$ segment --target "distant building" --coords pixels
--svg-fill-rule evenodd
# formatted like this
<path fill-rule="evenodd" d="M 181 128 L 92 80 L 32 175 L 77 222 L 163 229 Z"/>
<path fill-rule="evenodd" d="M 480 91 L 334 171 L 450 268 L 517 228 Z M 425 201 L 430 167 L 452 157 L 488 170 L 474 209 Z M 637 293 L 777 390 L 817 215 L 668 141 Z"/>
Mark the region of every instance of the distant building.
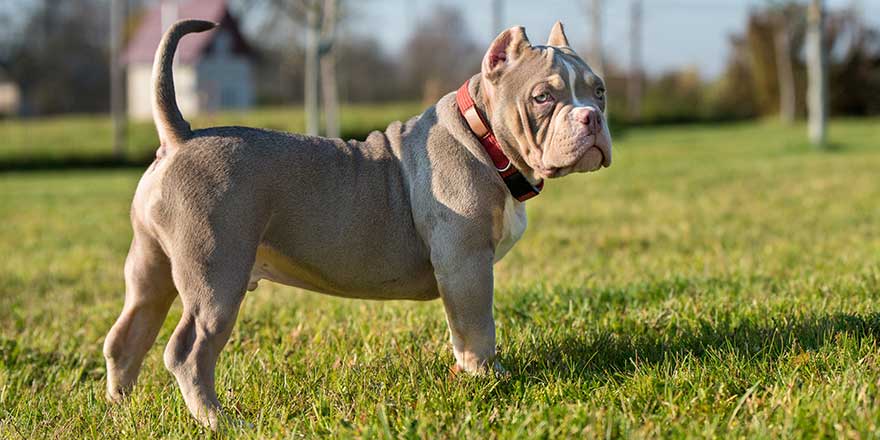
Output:
<path fill-rule="evenodd" d="M 148 10 L 125 51 L 124 59 L 127 65 L 127 99 L 129 116 L 136 119 L 147 119 L 151 117 L 151 72 L 154 55 L 163 33 L 173 23 L 179 19 L 197 18 L 221 23 L 219 28 L 208 32 L 186 35 L 179 44 L 174 67 L 174 77 L 177 102 L 186 117 L 207 111 L 248 108 L 253 105 L 255 96 L 254 73 L 254 53 L 242 37 L 237 21 L 230 13 L 225 0 L 160 0 L 155 7 Z"/>
<path fill-rule="evenodd" d="M 20 114 L 21 98 L 19 86 L 0 68 L 0 116 L 14 116 Z"/>

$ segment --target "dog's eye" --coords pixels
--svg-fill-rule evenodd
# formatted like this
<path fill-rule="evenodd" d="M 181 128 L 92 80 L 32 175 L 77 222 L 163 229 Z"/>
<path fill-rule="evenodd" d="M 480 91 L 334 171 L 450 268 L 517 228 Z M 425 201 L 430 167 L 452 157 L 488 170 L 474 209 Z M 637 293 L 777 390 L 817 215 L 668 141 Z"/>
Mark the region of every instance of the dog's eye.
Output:
<path fill-rule="evenodd" d="M 533 97 L 533 99 L 536 103 L 541 104 L 546 103 L 552 101 L 553 98 L 551 94 L 547 92 L 544 92 L 540 94 Z"/>
<path fill-rule="evenodd" d="M 606 91 L 604 87 L 597 87 L 595 91 L 595 96 L 599 99 L 604 99 Z"/>

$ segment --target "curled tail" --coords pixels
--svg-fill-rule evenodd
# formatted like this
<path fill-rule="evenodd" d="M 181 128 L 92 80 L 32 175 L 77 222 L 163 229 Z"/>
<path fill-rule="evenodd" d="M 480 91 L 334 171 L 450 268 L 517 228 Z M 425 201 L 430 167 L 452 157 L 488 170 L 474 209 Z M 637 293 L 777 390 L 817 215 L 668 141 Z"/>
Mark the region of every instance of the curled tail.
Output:
<path fill-rule="evenodd" d="M 178 145 L 187 139 L 191 133 L 190 126 L 184 119 L 177 105 L 174 87 L 172 68 L 174 56 L 179 40 L 185 35 L 190 33 L 207 31 L 216 27 L 215 23 L 199 20 L 181 20 L 172 25 L 164 34 L 155 54 L 152 73 L 152 109 L 154 121 L 159 135 L 160 143 L 166 146 Z"/>

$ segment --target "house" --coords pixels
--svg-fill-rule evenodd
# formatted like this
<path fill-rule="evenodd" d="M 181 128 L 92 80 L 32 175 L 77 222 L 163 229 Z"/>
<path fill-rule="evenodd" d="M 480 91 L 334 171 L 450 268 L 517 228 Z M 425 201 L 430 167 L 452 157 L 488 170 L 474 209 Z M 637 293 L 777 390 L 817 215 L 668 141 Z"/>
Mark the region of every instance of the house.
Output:
<path fill-rule="evenodd" d="M 19 114 L 21 101 L 20 90 L 18 86 L 4 71 L 2 67 L 0 67 L 0 116 L 14 116 Z"/>
<path fill-rule="evenodd" d="M 242 37 L 237 21 L 231 14 L 225 0 L 158 0 L 156 5 L 148 10 L 124 52 L 124 60 L 127 66 L 127 97 L 129 117 L 136 119 L 149 119 L 151 115 L 151 72 L 154 55 L 163 33 L 170 25 L 179 19 L 197 18 L 216 22 L 221 25 L 213 31 L 188 35 L 182 39 L 178 47 L 174 68 L 174 77 L 177 102 L 183 114 L 188 117 L 199 113 L 225 109 L 243 109 L 253 105 L 255 97 L 254 53 Z"/>

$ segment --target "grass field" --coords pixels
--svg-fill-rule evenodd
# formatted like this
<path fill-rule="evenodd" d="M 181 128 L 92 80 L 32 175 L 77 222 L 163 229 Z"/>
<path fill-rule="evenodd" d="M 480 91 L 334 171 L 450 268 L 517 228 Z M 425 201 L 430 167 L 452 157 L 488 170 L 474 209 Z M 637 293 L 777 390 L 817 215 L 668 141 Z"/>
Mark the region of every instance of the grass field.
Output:
<path fill-rule="evenodd" d="M 119 166 L 119 160 L 114 158 L 111 146 L 112 126 L 110 119 L 105 116 L 65 116 L 30 120 L 0 120 L 0 170 L 19 168 L 63 168 L 71 165 L 84 166 Z M 241 125 L 300 132 L 304 131 L 305 123 L 304 114 L 300 108 L 269 108 L 238 113 L 230 112 L 200 115 L 190 121 L 195 128 L 223 125 Z M 341 110 L 342 137 L 362 139 L 372 130 L 384 128 L 389 120 L 404 119 L 421 112 L 423 107 L 416 103 L 392 103 L 377 105 L 345 105 Z M 128 127 L 125 164 L 139 165 L 153 159 L 158 142 L 152 121 L 131 121 Z"/>
<path fill-rule="evenodd" d="M 265 283 L 245 299 L 236 329 L 218 364 L 218 391 L 226 409 L 255 427 L 233 435 L 248 437 L 560 438 L 607 437 L 877 437 L 880 427 L 880 120 L 841 120 L 831 125 L 836 151 L 818 154 L 804 144 L 802 127 L 786 128 L 768 123 L 633 129 L 615 143 L 615 163 L 610 169 L 548 183 L 545 194 L 528 202 L 530 229 L 508 257 L 497 266 L 496 305 L 501 361 L 511 373 L 507 378 L 450 377 L 451 355 L 441 303 L 347 301 Z M 122 263 L 131 236 L 127 213 L 139 170 L 0 173 L 0 438 L 210 437 L 190 419 L 171 375 L 162 367 L 161 352 L 181 312 L 175 304 L 129 401 L 114 406 L 104 402 L 103 338 L 122 306 Z"/>

